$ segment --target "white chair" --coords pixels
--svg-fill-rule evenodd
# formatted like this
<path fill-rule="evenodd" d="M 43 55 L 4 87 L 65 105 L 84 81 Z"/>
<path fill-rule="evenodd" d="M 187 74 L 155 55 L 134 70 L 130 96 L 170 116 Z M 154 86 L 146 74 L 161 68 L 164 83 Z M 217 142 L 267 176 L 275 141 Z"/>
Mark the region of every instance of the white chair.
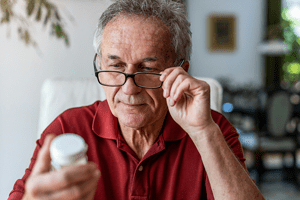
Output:
<path fill-rule="evenodd" d="M 106 99 L 103 88 L 101 86 L 94 77 L 89 78 L 55 78 L 49 79 L 45 81 L 42 87 L 41 93 L 40 108 L 40 114 L 38 128 L 38 133 L 37 135 L 39 139 L 44 129 L 61 113 L 65 110 L 72 107 L 76 107 L 88 105 L 93 103 L 97 100 L 104 100 Z M 198 78 L 205 81 L 210 85 L 211 91 L 211 109 L 221 112 L 222 96 L 223 91 L 221 86 L 216 80 L 209 78 Z"/>

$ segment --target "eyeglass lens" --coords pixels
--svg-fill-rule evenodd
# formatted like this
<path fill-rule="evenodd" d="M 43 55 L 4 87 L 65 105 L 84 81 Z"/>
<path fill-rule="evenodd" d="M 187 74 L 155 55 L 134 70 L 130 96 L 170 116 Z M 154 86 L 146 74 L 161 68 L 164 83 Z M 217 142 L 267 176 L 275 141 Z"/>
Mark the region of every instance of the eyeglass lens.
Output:
<path fill-rule="evenodd" d="M 110 86 L 119 86 L 124 84 L 126 80 L 126 75 L 122 73 L 118 72 L 113 72 L 101 71 L 103 72 L 99 72 L 98 76 L 100 83 Z M 135 74 L 134 79 L 135 83 L 139 86 L 146 87 L 160 87 L 161 83 L 160 79 L 160 75 L 154 74 L 147 74 L 142 73 L 140 74 Z"/>

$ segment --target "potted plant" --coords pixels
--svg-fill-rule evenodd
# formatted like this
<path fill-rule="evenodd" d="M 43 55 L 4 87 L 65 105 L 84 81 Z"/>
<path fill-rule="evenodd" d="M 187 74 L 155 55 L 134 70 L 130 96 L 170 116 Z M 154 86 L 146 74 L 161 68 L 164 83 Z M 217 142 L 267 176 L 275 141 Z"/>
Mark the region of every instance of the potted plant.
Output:
<path fill-rule="evenodd" d="M 67 47 L 69 45 L 69 41 L 68 36 L 64 29 L 63 20 L 57 7 L 52 3 L 47 0 L 21 0 L 25 2 L 25 16 L 20 13 L 15 12 L 14 8 L 18 2 L 17 0 L 0 0 L 0 25 L 8 24 L 8 25 L 14 21 L 17 22 L 18 26 L 17 31 L 21 40 L 27 45 L 31 45 L 37 48 L 37 43 L 31 35 L 30 30 L 30 20 L 33 19 L 38 23 L 42 23 L 45 26 L 50 25 L 50 34 L 55 36 L 57 38 L 63 40 Z"/>

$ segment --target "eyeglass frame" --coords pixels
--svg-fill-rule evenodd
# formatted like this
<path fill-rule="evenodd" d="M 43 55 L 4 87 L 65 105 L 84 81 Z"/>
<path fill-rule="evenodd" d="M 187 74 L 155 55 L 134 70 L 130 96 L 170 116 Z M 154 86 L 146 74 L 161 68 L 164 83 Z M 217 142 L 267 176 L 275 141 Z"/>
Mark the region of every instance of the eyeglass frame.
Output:
<path fill-rule="evenodd" d="M 118 71 L 106 70 L 97 70 L 96 66 L 96 62 L 97 52 L 94 57 L 93 64 L 94 68 L 94 72 L 97 79 L 99 83 L 100 84 L 104 86 L 113 87 L 118 87 L 123 86 L 126 82 L 128 77 L 130 77 L 132 78 L 135 85 L 142 88 L 151 89 L 156 89 L 161 87 L 163 83 L 162 81 L 160 85 L 161 86 L 155 87 L 147 87 L 138 85 L 135 81 L 135 75 L 142 74 L 150 74 L 157 75 L 161 76 L 162 75 L 158 73 L 144 72 L 137 72 L 132 74 L 128 74 L 123 72 Z M 101 83 L 99 79 L 98 74 L 102 72 L 116 72 L 125 75 L 125 80 L 123 84 L 117 85 L 108 85 Z M 183 58 L 178 66 L 181 67 L 184 62 Z"/>

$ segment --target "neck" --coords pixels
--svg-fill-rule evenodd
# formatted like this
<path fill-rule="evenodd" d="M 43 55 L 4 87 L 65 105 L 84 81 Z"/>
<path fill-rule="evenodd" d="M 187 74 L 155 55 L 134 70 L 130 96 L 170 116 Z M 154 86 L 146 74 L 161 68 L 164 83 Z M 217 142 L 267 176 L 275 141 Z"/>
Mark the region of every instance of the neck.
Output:
<path fill-rule="evenodd" d="M 129 127 L 123 126 L 120 124 L 121 133 L 123 137 L 127 143 L 130 148 L 135 152 L 139 159 L 142 159 L 143 157 L 148 151 L 151 147 L 156 141 L 161 131 L 164 121 L 165 120 L 160 121 L 162 122 L 156 123 L 156 125 L 151 125 L 147 127 L 143 127 L 138 129 L 134 129 Z"/>

